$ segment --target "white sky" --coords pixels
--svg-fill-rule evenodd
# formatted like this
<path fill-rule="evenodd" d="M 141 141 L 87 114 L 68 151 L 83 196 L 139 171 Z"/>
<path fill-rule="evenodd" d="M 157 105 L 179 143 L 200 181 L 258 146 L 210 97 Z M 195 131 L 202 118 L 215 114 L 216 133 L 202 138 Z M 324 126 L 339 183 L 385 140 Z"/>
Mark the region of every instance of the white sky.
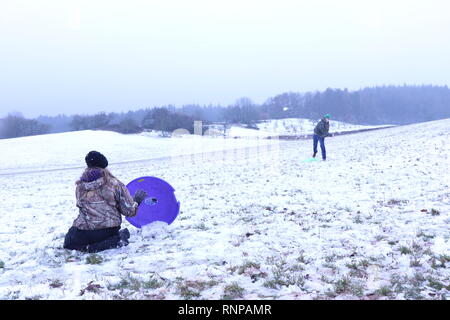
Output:
<path fill-rule="evenodd" d="M 259 104 L 271 96 L 288 91 L 302 92 L 338 88 L 358 89 L 367 86 L 390 84 L 450 84 L 450 0 L 379 0 L 375 1 L 347 0 L 270 1 L 230 0 L 225 1 L 205 0 L 124 1 L 0 0 L 0 117 L 15 109 L 28 116 L 121 111 L 165 104 L 212 103 L 228 104 L 245 95 Z"/>

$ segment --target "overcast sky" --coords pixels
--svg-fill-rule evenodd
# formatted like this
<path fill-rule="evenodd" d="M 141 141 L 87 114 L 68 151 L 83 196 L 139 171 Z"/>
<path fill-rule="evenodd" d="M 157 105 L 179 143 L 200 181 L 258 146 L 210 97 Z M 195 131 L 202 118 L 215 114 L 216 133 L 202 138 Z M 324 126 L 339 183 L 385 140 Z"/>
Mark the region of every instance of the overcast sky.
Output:
<path fill-rule="evenodd" d="M 0 117 L 11 111 L 20 111 L 27 117 L 46 115 L 124 111 L 167 104 L 181 105 L 190 103 L 226 105 L 245 95 L 260 104 L 271 96 L 288 91 L 302 92 L 338 88 L 358 89 L 363 87 L 387 84 L 424 84 L 447 85 L 450 81 L 450 0 L 382 0 L 372 1 L 350 0 L 267 1 L 231 0 L 223 1 L 207 0 L 121 1 L 1 0 L 0 5 Z"/>

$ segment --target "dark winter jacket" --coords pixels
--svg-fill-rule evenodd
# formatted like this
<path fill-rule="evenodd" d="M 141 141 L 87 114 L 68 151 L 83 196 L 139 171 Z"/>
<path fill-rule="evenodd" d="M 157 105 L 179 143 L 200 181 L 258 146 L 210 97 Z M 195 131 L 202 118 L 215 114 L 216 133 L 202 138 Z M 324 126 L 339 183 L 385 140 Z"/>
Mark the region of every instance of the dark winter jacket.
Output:
<path fill-rule="evenodd" d="M 87 169 L 81 180 L 77 182 L 76 193 L 77 206 L 79 209 L 79 214 L 72 225 L 81 230 L 95 230 L 107 228 L 117 227 L 121 225 L 121 215 L 130 216 L 136 216 L 138 204 L 134 201 L 125 185 L 104 169 L 100 169 L 103 173 L 101 177 L 89 182 L 84 181 L 83 177 L 88 176 L 89 169 Z"/>
<path fill-rule="evenodd" d="M 323 118 L 319 122 L 316 126 L 314 130 L 314 133 L 320 137 L 324 138 L 325 137 L 330 136 L 329 131 L 329 122 Z"/>

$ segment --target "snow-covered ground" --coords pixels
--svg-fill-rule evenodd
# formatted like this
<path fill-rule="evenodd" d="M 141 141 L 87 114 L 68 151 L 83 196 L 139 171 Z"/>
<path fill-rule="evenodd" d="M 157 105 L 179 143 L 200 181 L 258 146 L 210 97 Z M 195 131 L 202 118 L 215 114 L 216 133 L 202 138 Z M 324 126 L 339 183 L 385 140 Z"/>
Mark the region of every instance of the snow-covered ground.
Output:
<path fill-rule="evenodd" d="M 272 120 L 258 124 L 261 130 L 249 129 L 233 125 L 227 132 L 227 138 L 242 138 L 240 139 L 224 139 L 220 136 L 213 134 L 217 131 L 211 130 L 208 138 L 197 135 L 177 135 L 171 139 L 161 137 L 161 132 L 146 132 L 139 134 L 130 134 L 126 135 L 108 131 L 96 131 L 88 130 L 84 131 L 60 133 L 0 140 L 0 151 L 14 149 L 14 153 L 5 157 L 0 168 L 0 175 L 21 172 L 70 168 L 79 168 L 84 166 L 84 158 L 79 156 L 85 154 L 92 150 L 100 150 L 107 155 L 111 163 L 127 162 L 210 152 L 240 148 L 256 147 L 274 143 L 263 138 L 291 134 L 312 134 L 315 124 L 309 120 L 303 119 L 283 119 L 281 120 Z M 331 121 L 330 132 L 350 131 L 384 126 L 359 126 L 335 121 Z"/>
<path fill-rule="evenodd" d="M 103 153 L 108 155 L 108 160 L 112 163 L 141 160 L 209 152 L 239 148 L 254 147 L 274 143 L 268 140 L 242 139 L 225 139 L 221 137 L 203 137 L 199 135 L 184 135 L 171 138 L 160 137 L 159 133 L 121 134 L 109 131 L 86 131 L 60 133 L 0 140 L 0 152 L 5 155 L 0 167 L 0 175 L 21 172 L 81 167 L 85 165 L 83 156 L 92 150 L 99 150 Z"/>
<path fill-rule="evenodd" d="M 124 220 L 123 227 L 129 228 L 131 235 L 129 246 L 92 255 L 62 249 L 63 237 L 77 214 L 74 195 L 74 183 L 82 169 L 0 176 L 0 299 L 442 299 L 450 296 L 450 177 L 450 119 L 325 139 L 328 161 L 306 162 L 312 152 L 312 140 L 274 142 L 253 148 L 180 156 L 124 164 L 134 152 L 140 155 L 139 146 L 145 149 L 138 136 L 116 137 L 117 141 L 124 139 L 136 140 L 115 149 L 97 140 L 96 148 L 111 159 L 110 170 L 125 183 L 139 176 L 152 175 L 163 178 L 174 186 L 182 207 L 179 217 L 169 226 L 159 223 L 138 230 Z M 0 144 L 3 173 L 33 168 L 52 168 L 59 160 L 70 166 L 82 166 L 84 153 L 93 146 L 91 135 L 87 133 L 82 146 L 77 138 L 62 135 L 48 143 L 48 135 Z M 171 155 L 173 139 L 161 139 L 161 144 L 150 154 Z M 217 142 L 213 137 L 195 137 L 197 146 Z"/>
<path fill-rule="evenodd" d="M 289 135 L 301 136 L 302 135 L 309 135 L 313 133 L 315 126 L 319 120 L 314 120 L 295 118 L 287 118 L 285 119 L 269 120 L 256 124 L 257 129 L 249 129 L 242 126 L 233 125 L 226 134 L 230 137 L 261 137 Z M 334 133 L 338 132 L 357 131 L 355 130 L 378 128 L 387 127 L 391 125 L 368 126 L 362 125 L 356 125 L 338 121 L 330 120 L 330 132 Z"/>

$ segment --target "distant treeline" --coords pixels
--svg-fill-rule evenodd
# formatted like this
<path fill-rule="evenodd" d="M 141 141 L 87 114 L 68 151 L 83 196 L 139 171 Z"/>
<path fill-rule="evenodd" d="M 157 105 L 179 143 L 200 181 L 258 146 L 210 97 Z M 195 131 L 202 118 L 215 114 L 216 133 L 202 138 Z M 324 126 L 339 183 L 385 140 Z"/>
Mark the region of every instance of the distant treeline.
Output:
<path fill-rule="evenodd" d="M 296 118 L 319 119 L 326 113 L 330 113 L 333 120 L 337 120 L 357 124 L 377 125 L 382 124 L 406 124 L 441 119 L 450 117 L 450 89 L 446 86 L 433 86 L 429 85 L 415 86 L 387 86 L 367 88 L 356 91 L 352 91 L 337 89 L 328 89 L 322 92 L 310 92 L 304 93 L 288 92 L 269 98 L 265 103 L 258 105 L 248 98 L 239 98 L 234 104 L 226 106 L 216 105 L 185 105 L 178 107 L 171 105 L 137 110 L 124 113 L 109 113 L 103 112 L 93 115 L 61 115 L 54 117 L 43 116 L 30 120 L 17 115 L 12 115 L 0 120 L 0 138 L 6 138 L 37 134 L 93 129 L 110 130 L 125 133 L 135 133 L 147 129 L 169 132 L 179 128 L 184 128 L 193 132 L 193 120 L 200 120 L 206 123 L 216 122 L 245 124 L 250 126 L 259 121 L 269 119 Z"/>
<path fill-rule="evenodd" d="M 29 136 L 43 134 L 50 132 L 51 125 L 45 124 L 35 119 L 25 119 L 21 114 L 15 113 L 13 114 L 9 114 L 6 118 L 0 119 L 0 138 L 12 138 L 24 136 Z"/>

